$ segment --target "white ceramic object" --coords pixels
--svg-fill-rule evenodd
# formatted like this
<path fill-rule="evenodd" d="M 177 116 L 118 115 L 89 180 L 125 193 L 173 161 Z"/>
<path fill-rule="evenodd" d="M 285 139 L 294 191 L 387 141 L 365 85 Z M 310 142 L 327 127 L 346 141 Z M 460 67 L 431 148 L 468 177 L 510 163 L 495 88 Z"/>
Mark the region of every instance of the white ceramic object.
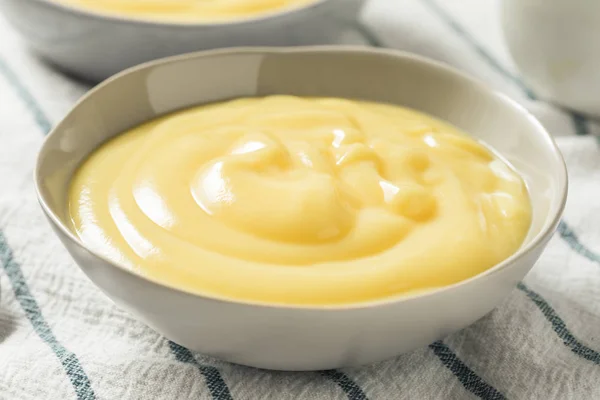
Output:
<path fill-rule="evenodd" d="M 334 42 L 338 36 L 355 23 L 361 8 L 366 0 L 316 0 L 312 3 L 299 7 L 241 20 L 235 20 L 216 23 L 174 23 L 150 21 L 96 13 L 62 4 L 57 0 L 0 0 L 0 9 L 11 24 L 34 50 L 52 63 L 69 73 L 93 81 L 99 81 L 126 68 L 154 59 L 200 50 L 239 46 L 286 46 L 324 44 Z"/>
<path fill-rule="evenodd" d="M 507 295 L 532 267 L 557 226 L 566 199 L 567 176 L 563 159 L 553 140 L 536 119 L 516 103 L 449 68 L 413 55 L 385 50 L 319 47 L 288 49 L 238 49 L 204 52 L 161 60 L 133 68 L 110 79 L 90 91 L 50 133 L 40 151 L 35 174 L 36 187 L 41 205 L 55 231 L 78 264 L 94 283 L 118 304 L 168 338 L 195 351 L 240 364 L 277 370 L 315 370 L 364 364 L 388 358 L 428 344 L 477 320 L 489 312 Z M 471 279 L 425 294 L 344 306 L 318 307 L 277 306 L 219 299 L 192 294 L 136 274 L 89 250 L 67 227 L 66 198 L 71 175 L 81 161 L 103 142 L 125 130 L 155 117 L 184 107 L 243 96 L 262 96 L 271 94 L 289 94 L 303 96 L 334 96 L 393 103 L 423 111 L 450 122 L 491 145 L 519 170 L 529 186 L 533 208 L 533 222 L 526 241 L 518 253 L 491 269 Z"/>
<path fill-rule="evenodd" d="M 502 24 L 508 47 L 526 82 L 542 97 L 562 106 L 593 116 L 600 118 L 600 2 L 592 0 L 502 0 Z"/>

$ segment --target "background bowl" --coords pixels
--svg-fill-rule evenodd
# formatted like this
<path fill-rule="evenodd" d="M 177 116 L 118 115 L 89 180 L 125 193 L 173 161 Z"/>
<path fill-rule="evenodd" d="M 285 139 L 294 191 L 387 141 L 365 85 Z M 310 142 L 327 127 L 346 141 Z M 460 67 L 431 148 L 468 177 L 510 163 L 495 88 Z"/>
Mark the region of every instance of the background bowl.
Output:
<path fill-rule="evenodd" d="M 58 235 L 70 253 L 90 279 L 118 304 L 170 339 L 193 350 L 232 362 L 271 369 L 294 370 L 313 370 L 363 364 L 388 358 L 427 344 L 472 323 L 489 312 L 506 296 L 533 266 L 557 225 L 566 200 L 567 178 L 563 160 L 553 140 L 532 115 L 507 98 L 442 65 L 412 55 L 389 51 L 329 47 L 325 48 L 267 49 L 236 49 L 198 53 L 154 62 L 131 69 L 99 85 L 83 98 L 48 137 L 40 152 L 36 169 L 36 185 L 41 205 Z M 392 103 L 420 110 L 450 122 L 491 145 L 516 167 L 528 184 L 533 208 L 533 221 L 524 245 L 516 254 L 493 268 L 471 279 L 424 294 L 345 306 L 317 307 L 278 306 L 226 300 L 195 295 L 138 275 L 87 249 L 67 227 L 67 191 L 71 175 L 81 161 L 103 142 L 127 129 L 160 115 L 189 106 L 244 96 L 262 96 L 271 94 L 289 94 L 303 96 L 333 96 Z"/>
<path fill-rule="evenodd" d="M 7 19 L 35 51 L 60 68 L 73 75 L 93 81 L 99 81 L 126 68 L 154 59 L 193 51 L 238 46 L 287 46 L 329 43 L 355 23 L 361 8 L 366 0 L 318 0 L 298 8 L 284 10 L 251 18 L 213 23 L 178 23 L 160 22 L 101 14 L 70 6 L 51 0 L 0 0 L 0 5 Z"/>

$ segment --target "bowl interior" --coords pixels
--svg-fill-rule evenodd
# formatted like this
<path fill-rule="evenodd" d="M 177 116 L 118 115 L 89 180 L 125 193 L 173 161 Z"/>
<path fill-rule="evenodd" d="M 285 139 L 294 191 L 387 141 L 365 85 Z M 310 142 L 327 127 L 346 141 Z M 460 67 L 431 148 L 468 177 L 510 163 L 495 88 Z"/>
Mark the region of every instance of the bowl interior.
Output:
<path fill-rule="evenodd" d="M 191 20 L 163 19 L 154 17 L 140 16 L 93 9 L 78 4 L 74 4 L 57 0 L 31 0 L 39 3 L 44 6 L 58 9 L 62 11 L 74 14 L 80 17 L 90 17 L 112 21 L 116 21 L 134 24 L 140 24 L 162 26 L 168 26 L 181 28 L 190 27 L 220 27 L 228 25 L 232 25 L 263 22 L 271 18 L 293 13 L 300 12 L 317 7 L 333 0 L 313 0 L 303 4 L 287 6 L 270 10 L 260 13 L 226 19 L 213 21 L 209 20 L 203 20 L 197 21 Z"/>
<path fill-rule="evenodd" d="M 86 95 L 49 136 L 40 153 L 36 173 L 36 181 L 41 200 L 46 206 L 51 216 L 64 226 L 68 219 L 66 211 L 67 194 L 70 178 L 80 162 L 101 143 L 125 130 L 162 114 L 194 105 L 245 96 L 262 96 L 272 94 L 289 94 L 301 96 L 332 96 L 393 103 L 423 111 L 451 123 L 493 147 L 521 173 L 529 188 L 533 209 L 532 224 L 524 247 L 555 224 L 563 206 L 566 187 L 566 172 L 562 158 L 552 140 L 534 117 L 510 100 L 447 68 L 412 55 L 380 50 L 328 48 L 299 48 L 294 50 L 252 49 L 214 51 L 176 57 L 136 67 L 106 81 Z"/>

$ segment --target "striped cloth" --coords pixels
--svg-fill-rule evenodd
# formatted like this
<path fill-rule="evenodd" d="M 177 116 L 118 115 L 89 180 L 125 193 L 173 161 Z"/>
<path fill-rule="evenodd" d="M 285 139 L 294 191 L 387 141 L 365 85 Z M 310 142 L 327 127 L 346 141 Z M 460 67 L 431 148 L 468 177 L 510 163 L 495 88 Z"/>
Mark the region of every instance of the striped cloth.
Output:
<path fill-rule="evenodd" d="M 537 99 L 535 93 L 520 80 L 503 45 L 495 0 L 374 0 L 365 11 L 363 23 L 348 33 L 341 41 L 408 50 L 446 62 L 482 80 L 526 105 L 556 137 L 568 163 L 571 185 L 565 216 L 549 247 L 531 273 L 495 311 L 467 329 L 395 359 L 360 368 L 309 373 L 270 372 L 235 366 L 196 354 L 163 338 L 115 306 L 84 277 L 50 230 L 35 200 L 31 177 L 36 153 L 46 133 L 89 87 L 59 74 L 26 51 L 5 22 L 0 20 L 0 246 L 0 399 L 20 400 L 31 399 L 237 399 L 352 399 L 600 399 L 600 168 L 600 126 L 576 114 L 562 111 Z"/>

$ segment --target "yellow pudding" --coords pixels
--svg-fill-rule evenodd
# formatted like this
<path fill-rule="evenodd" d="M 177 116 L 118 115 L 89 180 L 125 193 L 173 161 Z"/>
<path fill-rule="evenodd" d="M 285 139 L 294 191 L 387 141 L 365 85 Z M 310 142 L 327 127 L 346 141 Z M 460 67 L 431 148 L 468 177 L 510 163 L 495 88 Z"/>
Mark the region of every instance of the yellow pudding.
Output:
<path fill-rule="evenodd" d="M 524 240 L 531 221 L 531 208 L 525 184 L 515 171 L 483 145 L 445 123 L 415 111 L 391 105 L 330 98 L 300 98 L 289 96 L 271 96 L 263 98 L 246 98 L 184 110 L 153 120 L 120 135 L 95 150 L 74 175 L 68 196 L 72 228 L 87 247 L 132 270 L 166 284 L 192 292 L 229 299 L 280 304 L 332 305 L 381 299 L 390 296 L 423 291 L 455 283 L 481 273 L 513 254 Z"/>
<path fill-rule="evenodd" d="M 138 18 L 176 22 L 205 22 L 240 19 L 276 11 L 287 8 L 291 8 L 310 3 L 317 0 L 57 0 L 57 1 L 92 11 Z"/>

